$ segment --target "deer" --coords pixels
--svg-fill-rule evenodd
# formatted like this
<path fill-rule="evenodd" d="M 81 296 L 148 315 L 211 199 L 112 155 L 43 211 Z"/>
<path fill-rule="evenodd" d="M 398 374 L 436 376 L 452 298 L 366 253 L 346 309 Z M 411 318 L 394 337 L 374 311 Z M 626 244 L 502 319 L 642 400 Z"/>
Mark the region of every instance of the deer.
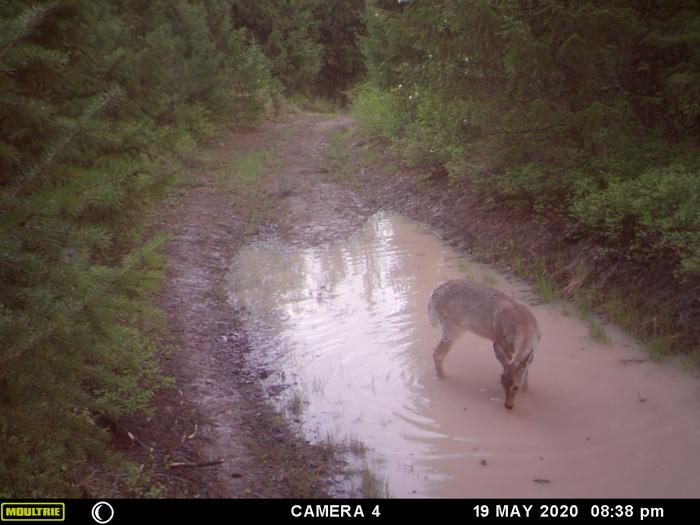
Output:
<path fill-rule="evenodd" d="M 505 392 L 505 408 L 512 410 L 517 393 L 527 391 L 528 383 L 528 367 L 533 362 L 535 348 L 540 339 L 540 331 L 536 318 L 528 308 L 503 292 L 489 285 L 465 279 L 455 279 L 446 282 L 437 287 L 431 295 L 428 306 L 428 313 L 432 326 L 442 330 L 442 335 L 432 352 L 436 372 L 440 379 L 444 379 L 443 362 L 454 343 L 467 331 L 493 342 L 493 348 L 497 359 L 504 368 L 500 380 Z"/>

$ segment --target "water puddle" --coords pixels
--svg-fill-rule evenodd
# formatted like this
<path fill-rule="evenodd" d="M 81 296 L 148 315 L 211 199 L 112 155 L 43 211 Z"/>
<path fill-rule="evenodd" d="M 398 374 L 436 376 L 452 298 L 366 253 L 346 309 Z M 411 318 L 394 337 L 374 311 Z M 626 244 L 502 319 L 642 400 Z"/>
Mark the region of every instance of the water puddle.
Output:
<path fill-rule="evenodd" d="M 565 315 L 560 305 L 531 305 L 543 335 L 530 371 L 529 392 L 520 395 L 512 412 L 503 408 L 503 391 L 498 381 L 501 370 L 489 342 L 467 333 L 456 343 L 445 362 L 446 380 L 437 379 L 430 351 L 439 338 L 439 332 L 430 326 L 426 308 L 431 291 L 440 283 L 455 277 L 469 277 L 493 284 L 527 304 L 535 295 L 526 285 L 459 255 L 423 226 L 397 215 L 377 214 L 350 240 L 301 250 L 271 241 L 259 241 L 241 250 L 231 267 L 228 284 L 231 303 L 247 311 L 247 331 L 254 338 L 255 356 L 276 371 L 265 380 L 270 392 L 279 392 L 280 403 L 313 440 L 329 440 L 347 444 L 387 483 L 391 496 L 402 497 L 700 497 L 700 382 L 675 365 L 636 361 L 649 357 L 626 334 L 607 325 L 608 344 L 591 341 L 587 323 L 574 315 Z"/>

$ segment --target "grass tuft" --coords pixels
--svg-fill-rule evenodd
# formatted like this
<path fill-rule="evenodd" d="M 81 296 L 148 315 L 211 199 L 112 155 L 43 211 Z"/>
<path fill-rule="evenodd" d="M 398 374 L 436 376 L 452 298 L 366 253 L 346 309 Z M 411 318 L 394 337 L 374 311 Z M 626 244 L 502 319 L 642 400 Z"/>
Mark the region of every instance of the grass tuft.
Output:
<path fill-rule="evenodd" d="M 656 337 L 646 341 L 644 345 L 648 352 L 652 360 L 659 361 L 663 359 L 669 355 L 671 351 L 671 347 L 668 338 L 661 336 L 663 337 Z"/>

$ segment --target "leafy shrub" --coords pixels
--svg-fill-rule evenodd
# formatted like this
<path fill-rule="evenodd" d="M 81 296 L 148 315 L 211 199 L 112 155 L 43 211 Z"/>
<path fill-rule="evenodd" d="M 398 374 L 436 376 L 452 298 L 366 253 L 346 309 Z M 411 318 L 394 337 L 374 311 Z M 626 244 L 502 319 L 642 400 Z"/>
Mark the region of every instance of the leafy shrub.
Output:
<path fill-rule="evenodd" d="M 621 242 L 635 250 L 635 257 L 642 257 L 646 254 L 664 253 L 678 258 L 681 272 L 692 272 L 700 270 L 700 190 L 700 170 L 676 164 L 669 166 L 648 169 L 635 179 L 611 182 L 605 189 L 598 191 L 589 191 L 575 199 L 572 206 L 574 216 L 591 228 L 602 233 L 610 241 Z"/>
<path fill-rule="evenodd" d="M 382 90 L 370 84 L 366 83 L 358 86 L 353 93 L 351 111 L 359 118 L 362 125 L 371 134 L 388 139 L 401 136 L 408 123 L 407 117 L 401 107 L 400 101 L 396 95 Z"/>
<path fill-rule="evenodd" d="M 634 3 L 526 2 L 395 2 L 368 0 L 366 12 L 367 32 L 361 46 L 367 62 L 368 80 L 356 93 L 355 111 L 370 132 L 391 140 L 405 161 L 444 165 L 451 177 L 463 177 L 481 190 L 533 213 L 550 217 L 552 212 L 583 225 L 588 233 L 640 260 L 663 256 L 682 273 L 698 271 L 698 209 L 697 143 L 700 136 L 699 101 L 700 56 L 696 43 L 700 5 L 660 3 L 645 7 Z"/>

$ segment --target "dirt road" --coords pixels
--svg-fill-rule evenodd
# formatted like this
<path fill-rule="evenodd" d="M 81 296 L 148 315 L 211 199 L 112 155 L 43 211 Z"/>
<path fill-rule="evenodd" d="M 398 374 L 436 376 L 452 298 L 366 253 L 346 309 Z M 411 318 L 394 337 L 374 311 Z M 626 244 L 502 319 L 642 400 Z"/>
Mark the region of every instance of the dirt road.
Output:
<path fill-rule="evenodd" d="M 225 136 L 192 161 L 194 167 L 160 214 L 155 227 L 173 235 L 166 252 L 170 265 L 159 303 L 166 316 L 165 344 L 173 349 L 163 363 L 167 374 L 173 377 L 173 385 L 157 394 L 155 415 L 146 422 L 133 421 L 140 429 L 136 446 L 131 439 L 131 456 L 155 467 L 154 479 L 161 483 L 163 495 L 218 497 L 297 497 L 366 495 L 357 471 L 347 465 L 332 444 L 310 444 L 298 431 L 301 419 L 288 410 L 285 417 L 270 401 L 274 384 L 266 379 L 285 372 L 273 359 L 257 359 L 249 326 L 244 323 L 251 313 L 245 306 L 232 307 L 227 296 L 226 275 L 238 251 L 252 239 L 272 238 L 287 250 L 302 250 L 347 239 L 380 209 L 395 209 L 434 225 L 452 239 L 451 244 L 463 248 L 495 243 L 479 242 L 478 235 L 494 236 L 494 220 L 474 214 L 466 224 L 463 209 L 456 208 L 447 196 L 403 177 L 383 177 L 357 160 L 361 152 L 351 157 L 333 149 L 342 134 L 346 149 L 359 149 L 363 144 L 342 131 L 355 125 L 352 117 L 301 114 L 282 122 L 272 122 Z M 421 370 L 419 383 L 441 393 L 453 383 L 435 384 L 429 360 L 420 357 L 432 334 L 428 334 L 415 351 Z M 515 221 L 502 223 L 498 234 L 504 239 L 507 229 L 539 239 L 536 232 L 523 231 Z M 487 471 L 495 486 L 500 486 L 498 468 L 484 469 L 476 462 L 481 480 Z M 493 411 L 488 398 L 485 406 L 471 412 L 483 423 Z M 496 380 L 489 378 L 481 390 L 473 391 L 475 399 L 494 386 L 491 397 L 498 396 Z M 311 292 L 311 304 L 322 305 L 326 287 Z M 468 479 L 442 495 L 459 496 Z M 599 403 L 589 403 L 594 424 L 599 416 Z M 695 419 L 689 416 L 686 422 L 695 441 Z M 655 404 L 633 396 L 633 404 L 649 407 Z M 484 367 L 491 367 L 496 360 L 484 353 Z M 459 370 L 474 368 L 470 356 Z M 587 401 L 574 396 L 567 406 Z M 425 257 L 427 249 L 421 248 L 416 257 Z M 450 389 L 449 398 L 462 403 Z M 457 433 L 461 436 L 470 431 L 461 427 Z M 522 424 L 531 429 L 532 417 Z M 498 243 L 498 249 L 507 249 L 506 243 Z M 594 487 L 597 472 L 590 475 Z M 516 453 L 509 459 L 521 461 Z M 386 424 L 379 418 L 378 429 Z M 279 271 L 285 269 L 284 256 Z M 619 384 L 617 378 L 606 383 Z"/>
<path fill-rule="evenodd" d="M 165 373 L 172 377 L 174 383 L 156 396 L 157 413 L 146 422 L 134 421 L 140 428 L 130 454 L 134 459 L 155 465 L 155 480 L 162 484 L 162 494 L 213 497 L 304 497 L 352 494 L 350 476 L 329 448 L 309 445 L 267 401 L 260 380 L 272 372 L 245 361 L 250 347 L 239 321 L 238 314 L 227 302 L 223 286 L 224 275 L 236 250 L 251 236 L 264 230 L 276 230 L 286 241 L 294 244 L 317 243 L 343 236 L 357 228 L 373 210 L 364 206 L 353 192 L 334 183 L 322 169 L 328 134 L 353 123 L 348 116 L 306 115 L 282 122 L 272 122 L 226 135 L 192 162 L 195 166 L 159 215 L 153 228 L 167 231 L 172 237 L 165 251 L 169 261 L 167 277 L 158 301 L 165 314 L 167 323 L 163 344 L 172 350 L 164 361 Z M 240 160 L 251 159 L 259 161 L 249 169 L 260 171 L 256 180 L 241 182 L 248 174 L 235 172 L 247 169 Z M 174 463 L 187 465 L 168 468 Z"/>

